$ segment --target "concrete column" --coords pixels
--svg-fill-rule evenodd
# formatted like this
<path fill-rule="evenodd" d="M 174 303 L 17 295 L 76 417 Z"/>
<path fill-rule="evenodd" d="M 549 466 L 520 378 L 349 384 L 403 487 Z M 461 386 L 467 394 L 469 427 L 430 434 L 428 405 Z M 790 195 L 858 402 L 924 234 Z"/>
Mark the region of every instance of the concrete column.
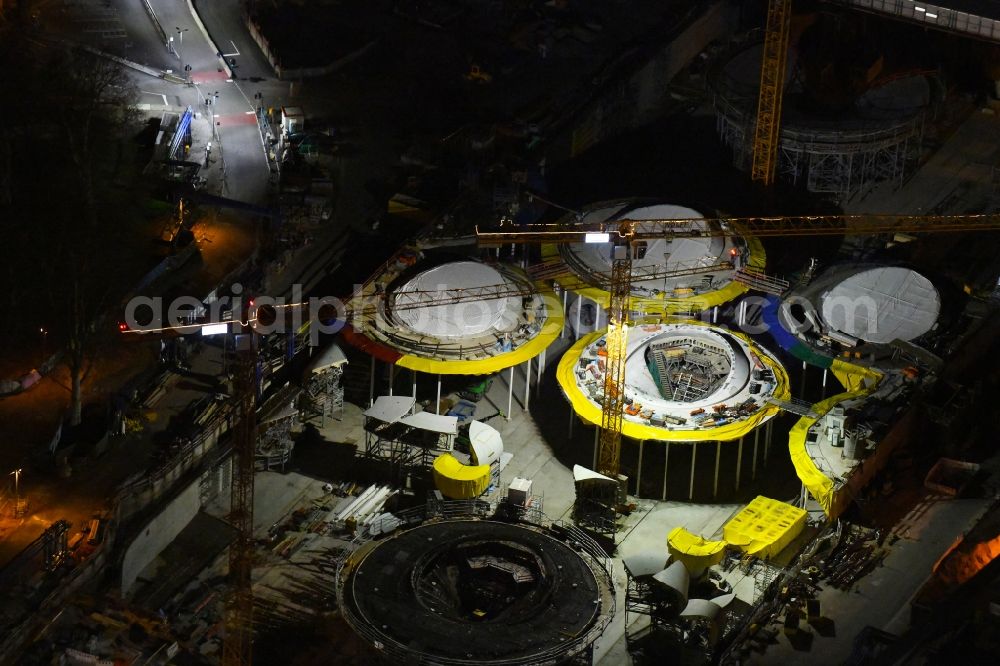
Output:
<path fill-rule="evenodd" d="M 508 395 L 508 408 L 506 418 L 509 422 L 511 420 L 512 402 L 513 388 L 514 370 L 514 366 L 511 366 L 509 374 L 508 387 L 509 388 Z"/>
<path fill-rule="evenodd" d="M 561 340 L 566 336 L 566 323 L 568 319 L 568 290 L 564 289 L 563 292 L 563 307 L 564 323 L 560 335 Z"/>
<path fill-rule="evenodd" d="M 828 369 L 824 367 L 822 375 L 822 391 L 821 398 L 825 400 L 826 394 L 826 389 L 828 373 Z"/>
<path fill-rule="evenodd" d="M 578 340 L 580 336 L 581 317 L 583 301 L 585 300 L 583 296 L 578 295 L 576 300 L 577 308 L 576 321 L 576 325 L 574 333 L 574 340 Z"/>
<path fill-rule="evenodd" d="M 440 415 L 441 391 L 442 383 L 441 376 L 442 375 L 438 374 L 437 379 L 437 387 L 435 409 L 436 414 Z"/>
<path fill-rule="evenodd" d="M 374 400 L 374 394 L 375 372 L 376 360 L 374 356 L 371 357 L 370 378 L 369 403 L 369 407 L 373 406 Z"/>
<path fill-rule="evenodd" d="M 665 445 L 665 459 L 664 463 L 663 484 L 662 500 L 666 502 L 667 496 L 667 492 L 668 466 L 669 460 L 670 442 L 666 440 Z"/>
<path fill-rule="evenodd" d="M 394 364 L 390 364 L 389 371 L 389 386 L 388 395 L 391 396 L 393 395 L 394 374 L 394 370 L 395 366 Z"/>
<path fill-rule="evenodd" d="M 769 450 L 771 442 L 772 434 L 772 427 L 773 419 L 767 422 L 765 432 L 765 443 L 764 456 L 765 462 L 769 457 Z"/>
<path fill-rule="evenodd" d="M 715 324 L 717 323 L 718 307 L 719 306 L 714 306 L 712 309 L 712 323 Z"/>
<path fill-rule="evenodd" d="M 721 440 L 716 440 L 716 454 L 714 471 L 713 492 L 713 498 L 717 496 L 719 468 L 720 464 L 721 446 Z"/>
<path fill-rule="evenodd" d="M 527 411 L 529 406 L 530 387 L 531 373 L 531 359 L 529 358 L 526 362 L 525 382 L 524 405 L 524 410 Z"/>
<path fill-rule="evenodd" d="M 804 399 L 804 397 L 806 390 L 807 366 L 806 361 L 802 361 L 802 374 L 800 388 L 800 398 Z"/>
<path fill-rule="evenodd" d="M 696 460 L 697 442 L 693 442 L 691 445 L 692 449 L 692 457 L 690 474 L 689 491 L 689 500 L 693 500 L 694 481 Z"/>
<path fill-rule="evenodd" d="M 538 358 L 536 363 L 537 367 L 536 382 L 536 388 L 540 383 L 542 375 L 544 360 L 544 349 Z"/>
<path fill-rule="evenodd" d="M 414 400 L 414 404 L 411 410 L 411 414 L 416 412 L 417 388 L 416 370 L 411 370 L 412 382 L 412 393 Z"/>
<path fill-rule="evenodd" d="M 758 454 L 759 433 L 759 428 L 754 430 L 753 456 L 752 457 L 752 482 L 756 477 L 756 469 Z"/>
<path fill-rule="evenodd" d="M 735 490 L 739 490 L 740 485 L 741 469 L 742 458 L 744 438 L 741 437 L 738 442 L 738 452 L 736 464 L 736 471 Z"/>
<path fill-rule="evenodd" d="M 746 322 L 746 318 L 747 304 L 746 300 L 742 300 L 739 306 L 737 322 L 740 327 L 744 326 Z"/>
<path fill-rule="evenodd" d="M 644 443 L 645 440 L 639 440 L 639 449 L 637 469 L 636 478 L 636 487 L 635 492 L 636 496 L 639 496 L 639 490 L 641 486 L 642 463 L 643 459 Z"/>

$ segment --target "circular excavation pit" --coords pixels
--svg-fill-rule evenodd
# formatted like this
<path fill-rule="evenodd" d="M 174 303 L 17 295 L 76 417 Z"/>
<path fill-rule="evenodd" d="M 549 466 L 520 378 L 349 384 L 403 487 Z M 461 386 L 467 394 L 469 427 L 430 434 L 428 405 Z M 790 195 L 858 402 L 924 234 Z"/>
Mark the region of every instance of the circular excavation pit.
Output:
<path fill-rule="evenodd" d="M 556 664 L 588 649 L 604 628 L 610 608 L 610 580 L 589 558 L 539 527 L 480 520 L 456 520 L 426 524 L 401 532 L 361 550 L 345 568 L 340 580 L 344 615 L 355 631 L 393 663 L 474 664 Z"/>

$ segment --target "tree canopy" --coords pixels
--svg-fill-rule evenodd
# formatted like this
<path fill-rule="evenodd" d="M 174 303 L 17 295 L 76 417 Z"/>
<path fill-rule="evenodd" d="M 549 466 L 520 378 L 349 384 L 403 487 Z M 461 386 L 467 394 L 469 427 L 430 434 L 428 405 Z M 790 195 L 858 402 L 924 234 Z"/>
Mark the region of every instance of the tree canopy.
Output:
<path fill-rule="evenodd" d="M 135 137 L 141 127 L 135 107 L 137 88 L 120 66 L 109 60 L 55 46 L 44 45 L 24 36 L 7 34 L 0 42 L 0 66 L 7 80 L 5 100 L 0 107 L 0 216 L 5 234 L 0 247 L 0 270 L 5 286 L 2 304 L 9 316 L 0 338 L 9 354 L 37 339 L 42 326 L 49 332 L 50 349 L 65 347 L 73 384 L 75 409 L 79 409 L 79 381 L 86 369 L 86 359 L 102 328 L 96 325 L 101 314 L 116 306 L 141 271 L 136 255 L 148 237 L 142 226 L 143 181 Z"/>

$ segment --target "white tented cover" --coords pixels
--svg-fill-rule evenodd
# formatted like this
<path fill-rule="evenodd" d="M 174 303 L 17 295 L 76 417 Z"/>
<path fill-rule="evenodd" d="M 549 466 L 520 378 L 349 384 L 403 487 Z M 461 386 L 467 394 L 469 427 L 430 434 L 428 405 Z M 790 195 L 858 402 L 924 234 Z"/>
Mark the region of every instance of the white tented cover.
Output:
<path fill-rule="evenodd" d="M 574 482 L 577 483 L 589 481 L 596 482 L 608 482 L 616 484 L 618 483 L 612 479 L 588 468 L 574 464 L 573 471 Z"/>
<path fill-rule="evenodd" d="M 329 368 L 342 366 L 347 363 L 347 359 L 342 349 L 336 343 L 332 343 L 313 357 L 310 361 L 309 368 L 311 373 L 319 373 Z"/>
<path fill-rule="evenodd" d="M 371 407 L 363 413 L 364 416 L 372 418 L 388 423 L 394 423 L 398 421 L 412 409 L 415 403 L 414 397 L 396 396 L 379 396 Z"/>
<path fill-rule="evenodd" d="M 627 571 L 633 578 L 637 578 L 647 576 L 652 576 L 664 570 L 666 562 L 666 557 L 662 552 L 654 551 L 644 551 L 634 555 L 623 558 L 623 564 Z"/>
<path fill-rule="evenodd" d="M 912 340 L 932 329 L 940 310 L 940 298 L 938 292 L 928 279 L 913 270 L 899 267 L 882 267 L 861 271 L 844 280 L 822 296 L 822 317 L 828 327 L 866 341 L 876 343 L 888 343 L 895 339 Z"/>
<path fill-rule="evenodd" d="M 475 420 L 471 422 L 469 436 L 471 445 L 473 462 L 477 465 L 488 465 L 498 460 L 503 452 L 502 438 L 499 432 L 487 424 Z"/>
<path fill-rule="evenodd" d="M 457 417 L 453 416 L 438 415 L 428 412 L 418 412 L 415 414 L 407 416 L 400 419 L 403 424 L 415 428 L 441 434 L 453 435 L 457 434 Z"/>

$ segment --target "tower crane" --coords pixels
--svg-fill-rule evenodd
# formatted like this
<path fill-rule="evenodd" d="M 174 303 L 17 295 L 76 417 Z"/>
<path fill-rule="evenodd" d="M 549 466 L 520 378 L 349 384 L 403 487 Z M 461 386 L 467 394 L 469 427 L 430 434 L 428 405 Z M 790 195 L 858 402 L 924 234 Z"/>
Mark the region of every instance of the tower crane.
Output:
<path fill-rule="evenodd" d="M 751 178 L 768 186 L 773 183 L 777 163 L 785 76 L 791 17 L 791 0 L 768 0 L 768 5 L 762 56 L 758 107 L 754 133 Z"/>
<path fill-rule="evenodd" d="M 221 664 L 225 666 L 248 666 L 252 663 L 253 613 L 252 573 L 253 557 L 253 508 L 256 431 L 256 413 L 253 387 L 256 358 L 256 336 L 249 336 L 250 349 L 239 353 L 234 391 L 236 404 L 233 443 L 233 462 L 230 495 L 230 522 L 237 532 L 229 553 L 229 593 L 225 601 L 225 632 Z"/>
<path fill-rule="evenodd" d="M 607 351 L 601 429 L 598 441 L 598 472 L 613 478 L 618 476 L 624 401 L 624 379 L 632 278 L 632 256 L 638 241 L 669 238 L 750 235 L 765 237 L 935 232 L 986 231 L 1000 229 L 1000 214 L 915 216 L 897 215 L 829 215 L 636 220 L 622 219 L 611 222 L 525 225 L 515 230 L 475 230 L 480 245 L 600 242 L 612 244 L 613 249 L 606 347 Z"/>

